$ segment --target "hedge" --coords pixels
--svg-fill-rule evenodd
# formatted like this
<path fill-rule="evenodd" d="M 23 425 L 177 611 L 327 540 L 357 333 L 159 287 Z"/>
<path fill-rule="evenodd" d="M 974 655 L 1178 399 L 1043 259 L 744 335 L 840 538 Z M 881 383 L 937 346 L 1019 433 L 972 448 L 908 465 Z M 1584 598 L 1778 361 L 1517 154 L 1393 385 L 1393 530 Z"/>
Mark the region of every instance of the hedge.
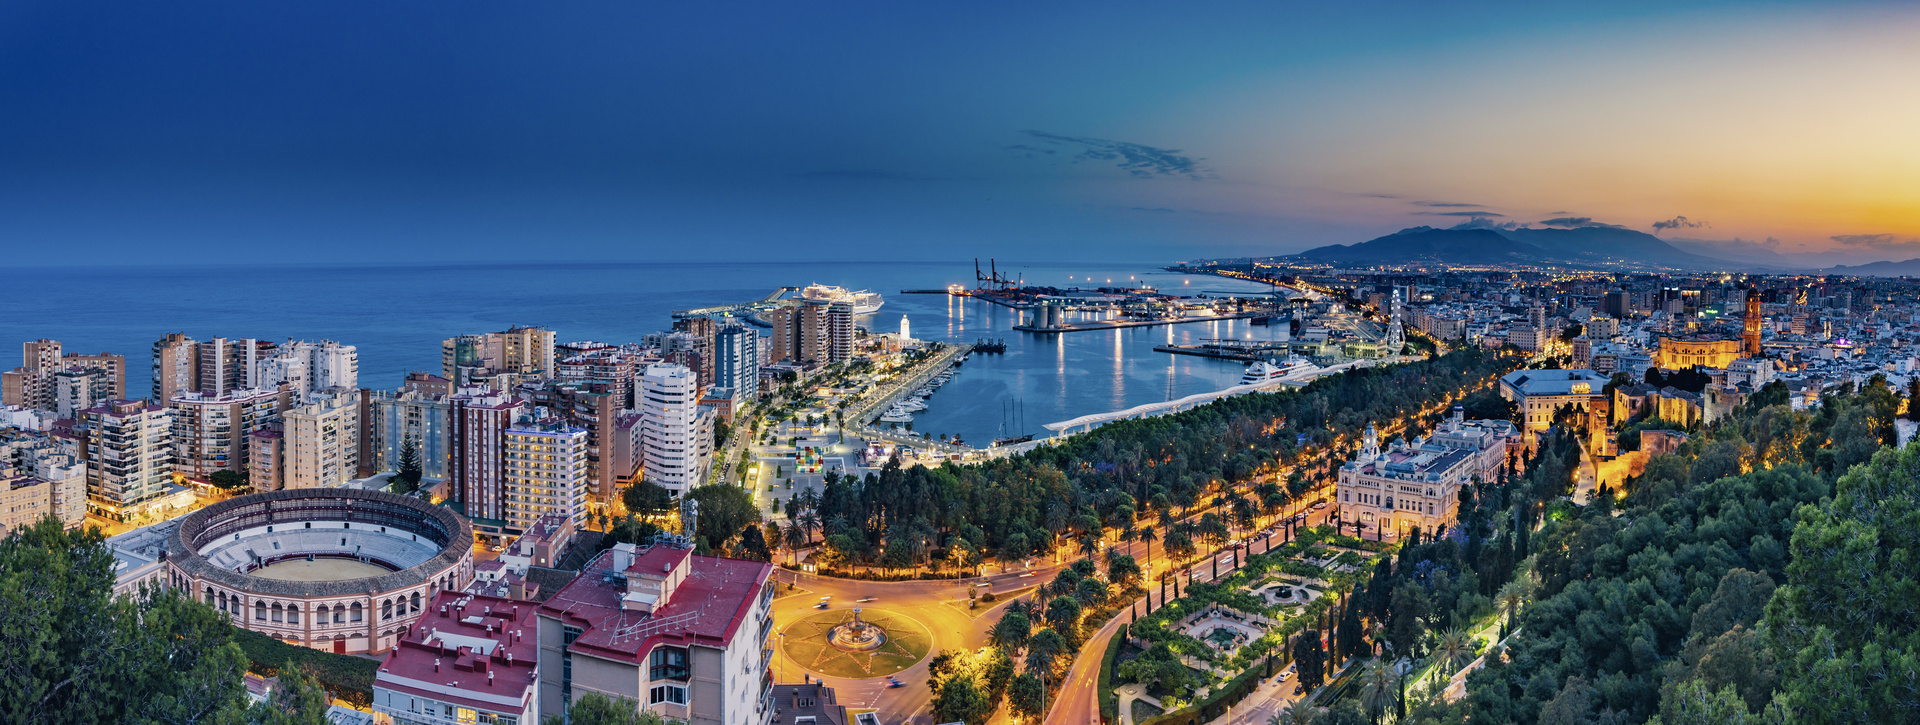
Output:
<path fill-rule="evenodd" d="M 1237 703 L 1248 695 L 1260 682 L 1262 675 L 1261 668 L 1252 668 L 1230 680 L 1224 685 L 1216 690 L 1205 700 L 1173 712 L 1167 713 L 1142 721 L 1137 725 L 1197 725 L 1211 721 L 1223 714 L 1226 706 Z"/>
<path fill-rule="evenodd" d="M 1109 641 L 1098 677 L 1098 693 L 1102 722 L 1113 722 L 1118 720 L 1119 716 L 1117 695 L 1114 694 L 1112 681 L 1118 655 L 1129 636 L 1129 626 L 1123 625 Z"/>
<path fill-rule="evenodd" d="M 290 662 L 317 681 L 337 698 L 361 707 L 371 707 L 373 685 L 380 661 L 332 653 L 289 644 L 252 631 L 235 628 L 235 641 L 251 661 L 250 671 L 268 677 L 276 676 L 283 665 Z"/>

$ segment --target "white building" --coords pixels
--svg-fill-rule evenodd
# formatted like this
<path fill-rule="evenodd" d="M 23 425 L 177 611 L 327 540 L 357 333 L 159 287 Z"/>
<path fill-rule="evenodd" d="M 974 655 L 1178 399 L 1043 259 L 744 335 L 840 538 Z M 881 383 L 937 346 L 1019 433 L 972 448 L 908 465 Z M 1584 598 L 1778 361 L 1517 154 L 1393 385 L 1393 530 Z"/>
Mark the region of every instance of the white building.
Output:
<path fill-rule="evenodd" d="M 1551 426 L 1555 411 L 1569 404 L 1580 410 L 1585 411 L 1591 398 L 1600 395 L 1609 377 L 1589 369 L 1527 370 L 1514 371 L 1502 377 L 1500 383 L 1501 396 L 1517 405 L 1529 430 L 1544 430 Z"/>
<path fill-rule="evenodd" d="M 537 520 L 548 514 L 558 514 L 571 520 L 576 527 L 584 526 L 587 509 L 588 474 L 587 461 L 588 433 L 586 429 L 567 425 L 564 419 L 534 415 L 524 416 L 504 432 L 504 512 L 507 531 L 513 535 L 529 530 Z"/>
<path fill-rule="evenodd" d="M 274 388 L 282 384 L 289 385 L 297 400 L 306 401 L 326 390 L 340 388 L 357 388 L 357 348 L 328 340 L 314 342 L 290 340 L 270 356 L 259 359 L 252 364 L 250 383 L 251 387 Z"/>
<path fill-rule="evenodd" d="M 1460 487 L 1475 481 L 1494 480 L 1507 459 L 1510 445 L 1518 445 L 1518 430 L 1506 420 L 1467 420 L 1459 407 L 1429 438 L 1396 442 L 1385 451 L 1380 448 L 1377 432 L 1370 425 L 1360 455 L 1343 465 L 1338 474 L 1339 519 L 1348 525 L 1359 524 L 1363 532 L 1389 532 L 1388 536 L 1402 536 L 1415 527 L 1430 535 L 1443 526 L 1452 524 L 1458 507 Z"/>
<path fill-rule="evenodd" d="M 359 415 L 356 395 L 349 391 L 319 394 L 311 402 L 288 410 L 284 415 L 285 465 L 284 488 L 309 488 L 338 487 L 352 479 L 358 465 Z"/>
<path fill-rule="evenodd" d="M 144 401 L 116 401 L 84 411 L 87 428 L 87 483 L 90 508 L 106 517 L 121 520 L 134 514 L 134 509 L 160 500 L 168 493 L 171 482 L 171 414 L 167 408 Z"/>
<path fill-rule="evenodd" d="M 677 493 L 704 483 L 711 464 L 713 415 L 699 406 L 700 392 L 695 372 L 684 366 L 662 362 L 648 366 L 642 377 L 638 400 L 642 413 L 643 479 Z"/>

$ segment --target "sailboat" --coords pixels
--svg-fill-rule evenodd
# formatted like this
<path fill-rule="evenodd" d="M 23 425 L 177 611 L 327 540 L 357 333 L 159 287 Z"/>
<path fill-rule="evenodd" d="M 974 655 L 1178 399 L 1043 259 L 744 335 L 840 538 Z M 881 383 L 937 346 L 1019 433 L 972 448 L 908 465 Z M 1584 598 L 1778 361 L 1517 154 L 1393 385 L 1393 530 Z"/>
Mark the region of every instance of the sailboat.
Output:
<path fill-rule="evenodd" d="M 1024 404 L 1016 401 L 1009 401 L 1003 405 L 1003 421 L 1001 429 L 1004 433 L 1010 420 L 1015 423 L 1015 432 L 1024 429 Z M 1028 442 L 1033 440 L 1033 434 L 996 438 L 993 442 L 992 446 L 1003 446 Z"/>

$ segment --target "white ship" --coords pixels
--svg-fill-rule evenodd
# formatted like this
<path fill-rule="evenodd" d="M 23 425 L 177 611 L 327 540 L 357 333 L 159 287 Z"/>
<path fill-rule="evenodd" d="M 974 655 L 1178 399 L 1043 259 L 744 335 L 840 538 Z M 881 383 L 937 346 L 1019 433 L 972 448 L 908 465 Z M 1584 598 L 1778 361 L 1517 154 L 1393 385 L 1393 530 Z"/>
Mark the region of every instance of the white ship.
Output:
<path fill-rule="evenodd" d="M 850 303 L 854 314 L 870 314 L 878 311 L 885 302 L 881 294 L 864 290 L 852 292 L 837 286 L 822 285 L 817 283 L 805 288 L 802 292 L 802 297 L 806 299 Z"/>
<path fill-rule="evenodd" d="M 1273 361 L 1261 360 L 1248 365 L 1238 385 L 1258 385 L 1298 377 L 1320 371 L 1320 367 L 1305 359 L 1297 356 L 1293 356 L 1283 361 Z"/>

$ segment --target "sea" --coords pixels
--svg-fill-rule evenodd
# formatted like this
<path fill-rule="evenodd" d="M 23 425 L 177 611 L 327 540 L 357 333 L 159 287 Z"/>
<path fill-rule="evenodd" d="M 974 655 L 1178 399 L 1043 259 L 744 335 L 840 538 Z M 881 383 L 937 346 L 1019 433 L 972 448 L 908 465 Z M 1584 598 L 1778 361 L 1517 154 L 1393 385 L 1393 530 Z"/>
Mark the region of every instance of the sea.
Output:
<path fill-rule="evenodd" d="M 1226 388 L 1244 373 L 1239 362 L 1157 352 L 1154 345 L 1199 342 L 1207 338 L 1270 339 L 1278 330 L 1238 320 L 1052 334 L 1014 332 L 1021 312 L 983 301 L 937 294 L 903 294 L 901 290 L 934 290 L 976 282 L 972 261 L 952 262 L 889 262 L 545 264 L 539 263 L 418 265 L 21 268 L 0 275 L 0 346 L 49 337 L 75 353 L 111 352 L 127 356 L 129 395 L 143 398 L 151 388 L 151 345 L 171 331 L 197 338 L 332 339 L 358 348 L 361 386 L 394 389 L 409 370 L 438 372 L 441 340 L 454 335 L 501 330 L 515 324 L 551 327 L 561 341 L 629 342 L 671 327 L 673 311 L 761 299 L 777 288 L 824 284 L 883 293 L 885 306 L 855 323 L 875 332 L 899 332 L 904 317 L 914 338 L 965 344 L 990 337 L 1006 342 L 1005 354 L 974 354 L 914 419 L 914 432 L 959 436 L 968 444 L 983 445 L 998 437 L 1049 435 L 1043 424 Z M 1000 261 L 997 269 L 1010 279 L 1062 288 L 1149 286 L 1169 292 L 1243 297 L 1273 292 L 1264 285 L 1210 276 L 1173 273 L 1154 262 L 1089 264 Z M 21 363 L 9 351 L 0 361 L 7 369 Z"/>

